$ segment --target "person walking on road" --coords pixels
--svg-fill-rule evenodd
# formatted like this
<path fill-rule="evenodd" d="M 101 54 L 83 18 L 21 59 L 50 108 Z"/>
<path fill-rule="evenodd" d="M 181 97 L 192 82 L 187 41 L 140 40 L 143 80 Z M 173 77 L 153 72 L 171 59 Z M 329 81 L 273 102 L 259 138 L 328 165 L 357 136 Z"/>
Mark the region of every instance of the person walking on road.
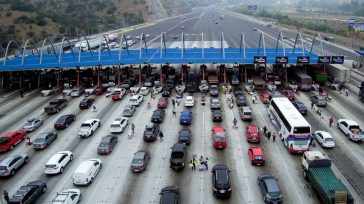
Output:
<path fill-rule="evenodd" d="M 96 109 L 96 104 L 94 100 L 92 107 L 93 107 L 93 112 L 94 112 L 98 111 Z"/>
<path fill-rule="evenodd" d="M 7 204 L 8 202 L 9 204 L 9 200 L 10 200 L 8 192 L 5 190 L 3 192 L 3 197 Z"/>
<path fill-rule="evenodd" d="M 176 117 L 176 111 L 173 107 L 172 112 L 174 117 Z"/>
<path fill-rule="evenodd" d="M 331 127 L 334 121 L 333 117 L 331 116 L 330 115 L 329 122 L 329 127 Z"/>
<path fill-rule="evenodd" d="M 233 127 L 236 128 L 237 128 L 237 119 L 235 117 L 233 120 Z"/>
<path fill-rule="evenodd" d="M 266 124 L 263 128 L 263 132 L 266 137 L 267 135 L 267 128 Z"/>
<path fill-rule="evenodd" d="M 273 141 L 274 143 L 276 139 L 276 132 L 274 131 L 272 135 Z"/>
<path fill-rule="evenodd" d="M 175 103 L 176 103 L 175 99 L 172 99 L 172 103 L 173 107 L 175 107 Z"/>
<path fill-rule="evenodd" d="M 349 95 L 349 91 L 348 88 L 345 88 L 345 94 L 348 98 Z"/>
<path fill-rule="evenodd" d="M 135 126 L 133 122 L 131 125 L 132 132 L 134 135 Z"/>
<path fill-rule="evenodd" d="M 311 109 L 313 109 L 315 104 L 314 101 L 311 101 Z"/>
<path fill-rule="evenodd" d="M 159 134 L 160 142 L 163 142 L 163 138 L 164 136 L 162 132 L 161 130 Z"/>
<path fill-rule="evenodd" d="M 268 140 L 270 140 L 271 134 L 270 130 L 269 132 L 268 130 L 267 135 Z"/>

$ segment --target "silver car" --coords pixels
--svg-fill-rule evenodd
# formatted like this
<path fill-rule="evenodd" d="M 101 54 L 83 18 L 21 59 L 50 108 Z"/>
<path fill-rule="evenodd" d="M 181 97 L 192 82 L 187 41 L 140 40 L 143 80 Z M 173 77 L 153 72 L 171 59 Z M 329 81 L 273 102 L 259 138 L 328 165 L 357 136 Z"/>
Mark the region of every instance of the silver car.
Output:
<path fill-rule="evenodd" d="M 136 110 L 135 106 L 129 105 L 125 107 L 123 111 L 123 116 L 126 117 L 131 117 L 135 111 Z"/>
<path fill-rule="evenodd" d="M 84 87 L 81 87 L 74 89 L 70 92 L 70 96 L 73 97 L 78 97 L 85 93 L 85 89 L 86 90 Z"/>
<path fill-rule="evenodd" d="M 23 127 L 23 131 L 24 130 L 27 132 L 31 132 L 35 130 L 41 125 L 43 124 L 43 120 L 39 118 L 30 118 L 30 120 L 29 118 Z"/>
<path fill-rule="evenodd" d="M 53 142 L 53 141 L 57 139 L 57 134 L 52 132 L 44 132 L 46 133 L 42 133 L 36 137 L 36 138 L 33 142 L 33 148 L 36 150 L 41 150 L 47 148 L 49 144 Z"/>
<path fill-rule="evenodd" d="M 14 176 L 16 171 L 24 164 L 28 163 L 29 160 L 27 154 L 20 154 L 16 155 L 13 155 L 9 156 L 0 162 L 0 177 L 13 176 Z"/>

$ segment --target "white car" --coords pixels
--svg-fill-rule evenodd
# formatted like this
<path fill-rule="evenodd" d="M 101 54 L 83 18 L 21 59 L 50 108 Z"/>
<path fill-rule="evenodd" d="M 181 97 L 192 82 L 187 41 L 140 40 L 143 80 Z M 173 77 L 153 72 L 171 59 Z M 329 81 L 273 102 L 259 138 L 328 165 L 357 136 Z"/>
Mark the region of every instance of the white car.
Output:
<path fill-rule="evenodd" d="M 194 100 L 193 96 L 186 96 L 185 103 L 184 102 L 185 106 L 186 107 L 193 107 L 194 105 Z"/>
<path fill-rule="evenodd" d="M 52 156 L 45 165 L 45 168 L 44 173 L 48 175 L 51 174 L 62 174 L 66 165 L 73 160 L 73 153 L 70 151 L 60 151 Z"/>
<path fill-rule="evenodd" d="M 143 100 L 143 96 L 141 95 L 136 95 L 132 96 L 129 100 L 129 104 L 127 105 L 139 106 L 142 102 Z"/>
<path fill-rule="evenodd" d="M 99 126 L 100 128 L 101 123 L 99 119 L 89 119 L 91 120 L 87 120 L 81 124 L 81 126 L 78 131 L 77 133 L 79 137 L 88 137 L 92 135 L 97 129 Z"/>
<path fill-rule="evenodd" d="M 113 133 L 122 133 L 125 128 L 128 124 L 128 118 L 124 117 L 118 117 L 120 118 L 116 118 L 112 123 L 110 128 L 110 132 Z"/>
<path fill-rule="evenodd" d="M 144 95 L 142 96 L 146 96 L 150 91 L 149 87 L 141 87 L 140 91 L 139 89 L 139 94 Z"/>
<path fill-rule="evenodd" d="M 76 185 L 88 185 L 92 183 L 100 170 L 101 170 L 102 166 L 102 162 L 101 159 L 93 158 L 95 159 L 89 159 L 85 161 L 84 161 L 78 166 L 73 175 L 73 184 Z"/>
<path fill-rule="evenodd" d="M 329 132 L 323 131 L 316 131 L 314 134 L 314 136 L 317 141 L 320 145 L 321 146 L 327 148 L 332 148 L 336 146 L 335 143 L 334 139 L 333 138 Z"/>
<path fill-rule="evenodd" d="M 60 204 L 58 203 L 67 204 L 77 204 L 81 199 L 81 193 L 79 189 L 67 189 L 58 194 L 58 191 L 50 201 L 49 204 Z"/>

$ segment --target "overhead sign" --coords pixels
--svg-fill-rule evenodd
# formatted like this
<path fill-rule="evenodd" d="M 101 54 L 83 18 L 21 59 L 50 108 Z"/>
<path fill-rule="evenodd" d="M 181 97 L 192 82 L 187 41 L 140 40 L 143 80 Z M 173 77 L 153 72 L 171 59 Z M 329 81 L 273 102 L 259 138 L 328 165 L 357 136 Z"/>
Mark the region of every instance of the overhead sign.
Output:
<path fill-rule="evenodd" d="M 332 56 L 331 60 L 331 64 L 343 64 L 344 62 L 344 56 Z"/>
<path fill-rule="evenodd" d="M 308 64 L 310 61 L 310 57 L 308 56 L 300 56 L 298 57 L 297 58 L 297 64 Z"/>
<path fill-rule="evenodd" d="M 331 60 L 331 57 L 329 56 L 319 56 L 318 59 L 318 64 L 330 64 Z"/>
<path fill-rule="evenodd" d="M 254 64 L 265 64 L 266 62 L 266 56 L 255 56 L 254 59 Z"/>
<path fill-rule="evenodd" d="M 287 64 L 288 62 L 288 56 L 280 56 L 276 57 L 276 64 Z"/>
<path fill-rule="evenodd" d="M 248 9 L 251 10 L 257 10 L 257 5 L 248 5 Z"/>

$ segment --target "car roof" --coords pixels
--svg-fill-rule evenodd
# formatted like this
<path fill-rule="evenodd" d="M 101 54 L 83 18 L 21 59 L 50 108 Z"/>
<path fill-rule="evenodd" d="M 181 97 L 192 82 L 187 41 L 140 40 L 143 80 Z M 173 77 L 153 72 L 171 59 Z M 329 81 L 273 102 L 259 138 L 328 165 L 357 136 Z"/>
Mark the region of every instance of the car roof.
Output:
<path fill-rule="evenodd" d="M 143 159 L 145 154 L 148 152 L 146 151 L 142 150 L 137 152 L 134 154 L 134 159 Z"/>
<path fill-rule="evenodd" d="M 320 133 L 324 138 L 333 138 L 330 133 L 329 133 L 325 131 L 316 131 L 316 133 Z"/>
<path fill-rule="evenodd" d="M 229 170 L 227 166 L 224 164 L 215 164 L 217 165 L 213 166 L 213 170 Z"/>
<path fill-rule="evenodd" d="M 358 125 L 358 123 L 352 120 L 348 119 L 340 119 L 340 120 L 345 122 L 349 125 Z"/>
<path fill-rule="evenodd" d="M 44 138 L 48 135 L 53 133 L 51 132 L 44 132 L 36 136 L 36 138 Z"/>
<path fill-rule="evenodd" d="M 181 114 L 182 116 L 186 116 L 192 113 L 192 112 L 188 110 L 185 110 L 181 112 Z"/>
<path fill-rule="evenodd" d="M 280 192 L 280 189 L 276 180 L 274 177 L 269 177 L 267 178 L 266 178 L 263 180 L 267 188 L 268 192 Z"/>
<path fill-rule="evenodd" d="M 116 137 L 112 135 L 108 135 L 103 137 L 102 138 L 101 143 L 105 143 L 110 141 L 113 137 Z"/>
<path fill-rule="evenodd" d="M 46 164 L 53 164 L 57 163 L 60 158 L 64 155 L 66 154 L 64 153 L 57 153 L 55 154 L 50 158 Z"/>
<path fill-rule="evenodd" d="M 14 155 L 10 155 L 4 159 L 0 162 L 0 166 L 8 164 L 11 160 L 14 160 L 12 159 L 18 156 L 22 156 L 23 157 L 27 155 L 25 154 L 16 154 Z"/>
<path fill-rule="evenodd" d="M 185 146 L 186 145 L 177 143 L 173 145 L 172 150 L 173 151 L 184 151 L 185 147 Z"/>
<path fill-rule="evenodd" d="M 250 124 L 252 125 L 248 125 L 249 130 L 253 131 L 252 130 L 258 131 L 259 130 L 257 125 L 255 124 Z"/>
<path fill-rule="evenodd" d="M 9 138 L 13 136 L 16 132 L 10 132 L 6 133 L 6 134 L 1 137 L 3 138 Z"/>
<path fill-rule="evenodd" d="M 251 149 L 254 155 L 263 155 L 263 148 L 256 146 L 252 146 Z"/>
<path fill-rule="evenodd" d="M 224 132 L 224 128 L 222 127 L 214 127 L 213 129 L 215 133 Z"/>
<path fill-rule="evenodd" d="M 91 123 L 95 120 L 98 120 L 96 119 L 90 119 L 83 122 L 84 123 Z"/>

